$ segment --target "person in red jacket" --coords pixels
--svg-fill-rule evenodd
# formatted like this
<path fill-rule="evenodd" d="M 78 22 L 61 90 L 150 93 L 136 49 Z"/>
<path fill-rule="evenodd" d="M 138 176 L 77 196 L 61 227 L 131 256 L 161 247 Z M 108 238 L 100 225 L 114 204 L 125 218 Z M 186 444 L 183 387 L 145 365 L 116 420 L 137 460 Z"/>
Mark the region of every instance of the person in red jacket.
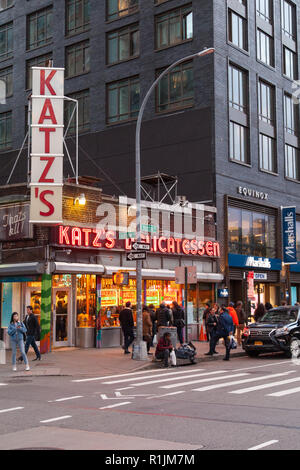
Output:
<path fill-rule="evenodd" d="M 173 346 L 171 340 L 171 334 L 167 332 L 159 339 L 156 349 L 155 354 L 155 355 L 157 359 L 163 359 L 164 361 L 164 367 L 168 367 L 168 363 L 171 351 L 173 350 Z"/>
<path fill-rule="evenodd" d="M 233 335 L 235 334 L 236 329 L 239 324 L 238 316 L 236 311 L 234 307 L 234 303 L 232 302 L 230 302 L 228 307 L 227 308 L 229 314 L 232 318 L 234 326 L 234 330 Z"/>

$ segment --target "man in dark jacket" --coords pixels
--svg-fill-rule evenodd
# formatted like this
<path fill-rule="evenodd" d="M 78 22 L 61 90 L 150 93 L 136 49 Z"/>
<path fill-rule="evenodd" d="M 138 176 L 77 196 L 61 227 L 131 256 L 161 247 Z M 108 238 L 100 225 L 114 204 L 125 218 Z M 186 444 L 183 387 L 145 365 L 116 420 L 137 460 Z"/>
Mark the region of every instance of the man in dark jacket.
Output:
<path fill-rule="evenodd" d="M 124 338 L 124 345 L 125 351 L 124 349 L 124 354 L 130 354 L 129 350 L 128 349 L 134 340 L 134 335 L 133 331 L 134 323 L 132 311 L 131 306 L 131 302 L 127 302 L 124 309 L 120 312 L 119 317 L 120 324 L 123 332 Z"/>
<path fill-rule="evenodd" d="M 219 339 L 223 338 L 226 349 L 226 355 L 224 360 L 229 361 L 230 357 L 230 335 L 232 335 L 234 327 L 232 318 L 229 314 L 226 308 L 221 307 L 220 311 L 220 315 L 219 317 L 216 331 L 210 343 L 210 351 L 207 355 L 214 355 L 215 347 Z"/>
<path fill-rule="evenodd" d="M 171 319 L 171 315 L 169 310 L 166 306 L 165 302 L 163 302 L 162 304 L 161 302 L 160 308 L 156 310 L 157 328 L 158 328 L 161 326 L 168 326 Z"/>
<path fill-rule="evenodd" d="M 184 322 L 185 315 L 184 311 L 179 305 L 176 301 L 173 301 L 171 305 L 172 310 L 173 314 L 173 324 L 177 329 L 177 333 L 181 346 L 184 342 L 183 335 L 183 329 L 185 325 L 185 320 Z"/>
<path fill-rule="evenodd" d="M 27 314 L 25 318 L 25 325 L 27 329 L 27 334 L 25 346 L 25 354 L 27 355 L 30 346 L 32 346 L 36 355 L 36 358 L 32 361 L 41 360 L 41 356 L 40 352 L 36 343 L 36 340 L 39 340 L 40 330 L 39 322 L 33 312 L 33 308 L 31 306 L 27 306 Z M 22 356 L 17 359 L 22 362 Z"/>

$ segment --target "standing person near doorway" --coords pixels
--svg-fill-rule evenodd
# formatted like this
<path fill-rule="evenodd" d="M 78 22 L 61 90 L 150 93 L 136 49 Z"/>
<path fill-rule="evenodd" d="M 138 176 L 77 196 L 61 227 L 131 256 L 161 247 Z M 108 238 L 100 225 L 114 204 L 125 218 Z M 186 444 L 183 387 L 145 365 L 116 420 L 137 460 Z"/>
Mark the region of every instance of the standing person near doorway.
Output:
<path fill-rule="evenodd" d="M 125 305 L 125 308 L 120 312 L 119 317 L 120 324 L 123 332 L 124 338 L 124 354 L 130 354 L 130 351 L 128 350 L 129 346 L 133 343 L 134 339 L 134 335 L 133 331 L 134 325 L 133 315 L 131 306 L 131 302 L 128 301 Z"/>
<path fill-rule="evenodd" d="M 30 345 L 33 348 L 36 355 L 36 358 L 32 360 L 34 361 L 38 360 L 40 361 L 41 360 L 41 356 L 40 352 L 36 343 L 36 340 L 39 340 L 40 332 L 40 328 L 39 323 L 36 316 L 34 315 L 32 306 L 27 306 L 26 325 L 27 330 L 27 334 L 25 346 L 25 354 L 27 355 Z M 21 362 L 23 359 L 22 357 L 21 355 L 17 360 Z"/>
<path fill-rule="evenodd" d="M 184 317 L 185 317 L 184 311 L 179 305 L 176 301 L 173 301 L 171 305 L 172 310 L 173 314 L 173 324 L 177 329 L 177 333 L 179 341 L 181 345 L 184 343 L 183 334 L 183 329 L 185 325 Z"/>
<path fill-rule="evenodd" d="M 238 317 L 239 323 L 237 327 L 237 339 L 238 345 L 242 345 L 241 336 L 247 322 L 246 314 L 243 308 L 243 304 L 242 301 L 238 301 L 236 304 L 236 308 L 235 309 Z"/>
<path fill-rule="evenodd" d="M 8 334 L 11 340 L 12 354 L 12 361 L 13 371 L 17 371 L 16 362 L 16 358 L 17 346 L 18 346 L 25 364 L 25 371 L 29 371 L 30 369 L 26 353 L 24 347 L 24 335 L 27 331 L 24 323 L 20 322 L 18 313 L 14 312 L 11 317 L 11 320 L 8 329 Z"/>

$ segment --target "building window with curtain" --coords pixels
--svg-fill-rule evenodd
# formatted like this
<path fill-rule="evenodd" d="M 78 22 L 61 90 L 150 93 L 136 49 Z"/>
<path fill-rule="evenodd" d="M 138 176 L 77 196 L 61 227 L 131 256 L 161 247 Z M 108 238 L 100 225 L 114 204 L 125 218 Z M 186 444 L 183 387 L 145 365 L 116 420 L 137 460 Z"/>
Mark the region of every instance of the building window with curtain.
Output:
<path fill-rule="evenodd" d="M 134 77 L 111 83 L 107 85 L 107 124 L 113 124 L 131 120 L 137 118 L 140 106 L 140 88 L 139 77 Z"/>
<path fill-rule="evenodd" d="M 66 48 L 66 78 L 70 78 L 86 73 L 90 72 L 90 53 L 89 40 L 74 44 Z"/>
<path fill-rule="evenodd" d="M 52 40 L 52 6 L 38 11 L 28 15 L 27 20 L 27 50 L 29 50 L 46 45 Z"/>
<path fill-rule="evenodd" d="M 299 181 L 300 177 L 299 170 L 299 162 L 300 164 L 299 155 L 299 149 L 292 146 L 288 144 L 285 144 L 285 165 L 286 177 L 294 180 Z"/>
<path fill-rule="evenodd" d="M 155 19 L 156 49 L 160 49 L 172 46 L 184 42 L 193 38 L 193 19 L 192 6 L 190 5 L 156 16 Z"/>
<path fill-rule="evenodd" d="M 13 22 L 0 26 L 0 61 L 5 60 L 12 57 L 13 53 Z"/>
<path fill-rule="evenodd" d="M 285 76 L 292 80 L 293 80 L 297 79 L 298 74 L 297 73 L 297 57 L 295 53 L 287 47 L 283 46 L 283 72 Z"/>
<path fill-rule="evenodd" d="M 108 21 L 115 20 L 136 12 L 138 11 L 139 5 L 139 0 L 106 0 L 106 17 Z"/>
<path fill-rule="evenodd" d="M 89 28 L 90 22 L 90 0 L 66 0 L 66 35 L 71 35 L 81 33 L 85 31 Z"/>
<path fill-rule="evenodd" d="M 242 125 L 232 121 L 230 121 L 230 136 L 229 157 L 232 161 L 240 163 L 249 164 L 248 138 L 248 128 Z"/>
<path fill-rule="evenodd" d="M 0 150 L 9 149 L 12 145 L 12 113 L 10 110 L 9 112 L 3 113 L 0 114 Z"/>
<path fill-rule="evenodd" d="M 188 62 L 181 64 L 172 70 L 164 77 L 163 77 L 158 86 L 156 92 L 156 111 L 157 113 L 193 106 L 194 102 L 194 90 L 193 67 L 193 61 L 188 61 Z M 162 71 L 159 71 L 156 76 L 158 76 Z"/>
<path fill-rule="evenodd" d="M 139 28 L 138 23 L 107 34 L 107 62 L 109 65 L 118 63 L 127 60 L 135 58 L 139 55 Z"/>
<path fill-rule="evenodd" d="M 84 90 L 79 92 L 70 94 L 67 96 L 78 101 L 78 129 L 79 133 L 83 133 L 90 130 L 90 97 L 89 90 Z M 76 111 L 75 113 L 76 104 L 71 101 L 65 101 L 65 130 L 69 126 L 68 134 L 75 134 L 76 130 Z"/>
<path fill-rule="evenodd" d="M 229 34 L 228 38 L 229 42 L 241 49 L 248 51 L 248 41 L 247 20 L 233 11 L 229 9 L 228 12 L 228 34 Z"/>
<path fill-rule="evenodd" d="M 276 165 L 276 155 L 275 140 L 269 136 L 260 133 L 259 138 L 259 153 L 260 169 L 263 170 L 274 173 L 277 170 Z"/>
<path fill-rule="evenodd" d="M 0 70 L 0 78 L 1 96 L 3 96 L 3 92 L 4 90 L 4 95 L 7 99 L 13 95 L 13 66 Z"/>
<path fill-rule="evenodd" d="M 0 0 L 0 12 L 14 5 L 14 0 Z"/>
<path fill-rule="evenodd" d="M 256 0 L 256 11 L 257 15 L 268 23 L 273 25 L 273 4 L 272 0 Z"/>
<path fill-rule="evenodd" d="M 290 2 L 286 0 L 281 0 L 281 6 L 282 26 L 282 30 L 285 35 L 289 38 L 293 40 L 297 39 L 296 38 L 296 10 L 295 5 L 294 5 Z"/>
<path fill-rule="evenodd" d="M 275 123 L 275 90 L 273 86 L 259 79 L 258 86 L 258 93 L 259 115 L 259 119 L 264 122 L 274 127 Z"/>
<path fill-rule="evenodd" d="M 248 103 L 247 91 L 248 87 L 248 79 L 247 72 L 239 68 L 232 64 L 229 64 L 229 74 L 228 78 L 229 82 L 229 103 L 230 107 L 239 111 L 243 113 L 247 113 Z"/>
<path fill-rule="evenodd" d="M 274 51 L 274 41 L 273 37 L 270 36 L 261 30 L 257 28 L 257 59 L 262 62 L 269 66 L 274 67 L 275 66 Z"/>

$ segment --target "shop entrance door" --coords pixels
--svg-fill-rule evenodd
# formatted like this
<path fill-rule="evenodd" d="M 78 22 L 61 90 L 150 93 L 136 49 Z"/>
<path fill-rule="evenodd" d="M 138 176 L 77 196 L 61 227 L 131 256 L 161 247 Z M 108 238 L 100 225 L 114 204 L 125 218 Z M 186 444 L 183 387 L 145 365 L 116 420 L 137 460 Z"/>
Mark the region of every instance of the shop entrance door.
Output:
<path fill-rule="evenodd" d="M 70 336 L 70 315 L 69 317 L 70 309 L 70 288 L 54 288 L 53 291 L 53 346 L 56 347 L 69 346 Z"/>

